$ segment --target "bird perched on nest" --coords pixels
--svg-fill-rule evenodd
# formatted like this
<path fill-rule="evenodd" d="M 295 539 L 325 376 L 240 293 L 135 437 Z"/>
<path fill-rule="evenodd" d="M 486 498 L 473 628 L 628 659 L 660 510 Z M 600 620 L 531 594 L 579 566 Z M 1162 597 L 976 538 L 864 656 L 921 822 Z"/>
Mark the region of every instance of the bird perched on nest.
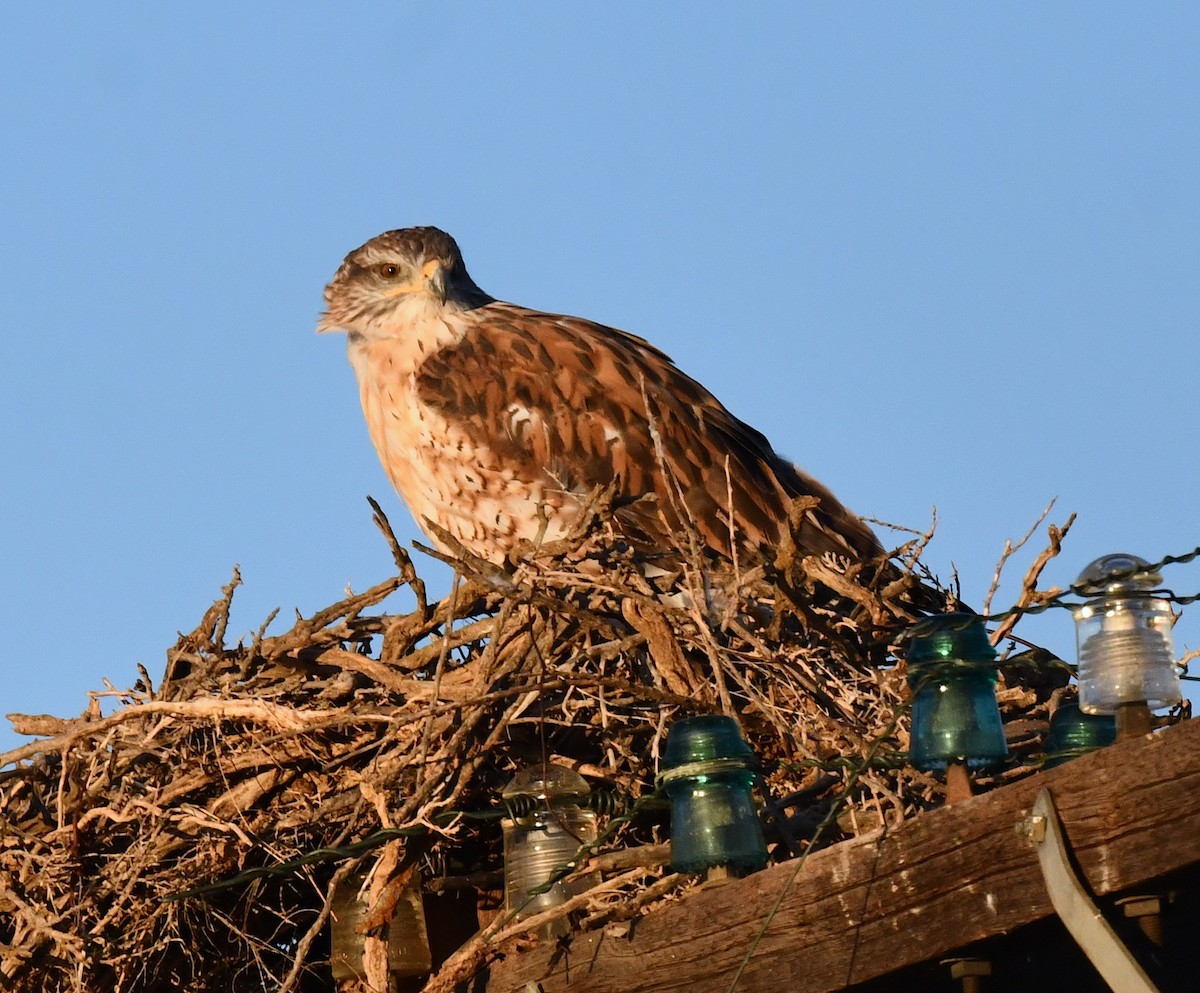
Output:
<path fill-rule="evenodd" d="M 668 356 L 637 336 L 583 319 L 541 312 L 498 300 L 482 290 L 469 275 L 455 240 L 435 227 L 417 227 L 383 233 L 349 254 L 327 287 L 319 331 L 345 330 L 370 435 L 390 480 L 433 543 L 447 550 L 433 523 L 478 557 L 501 563 L 519 541 L 552 540 L 567 534 L 597 486 L 615 487 L 615 524 L 633 540 L 673 548 L 681 517 L 687 517 L 712 554 L 745 562 L 769 561 L 788 528 L 788 511 L 796 497 L 815 497 L 793 530 L 799 552 L 848 564 L 885 558 L 875 534 L 823 485 L 777 454 L 765 436 L 730 413 L 708 390 L 680 370 Z"/>

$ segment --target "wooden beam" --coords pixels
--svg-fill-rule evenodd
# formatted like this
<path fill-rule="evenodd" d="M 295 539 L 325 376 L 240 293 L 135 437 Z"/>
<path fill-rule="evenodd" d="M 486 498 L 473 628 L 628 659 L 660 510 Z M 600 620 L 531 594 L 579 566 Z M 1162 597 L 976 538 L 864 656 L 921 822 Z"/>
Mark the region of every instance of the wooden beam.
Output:
<path fill-rule="evenodd" d="M 1074 857 L 1096 896 L 1131 888 L 1200 861 L 1200 719 L 1136 740 L 1124 742 L 964 802 L 925 813 L 882 835 L 858 839 L 818 852 L 799 865 L 793 861 L 717 887 L 696 889 L 679 902 L 640 919 L 627 937 L 601 933 L 575 936 L 566 949 L 540 946 L 494 964 L 487 982 L 488 993 L 509 993 L 534 980 L 548 993 L 652 993 L 685 989 L 690 993 L 829 993 L 951 952 L 980 939 L 1002 934 L 1053 914 L 1032 843 L 1017 832 L 1041 787 L 1050 788 Z"/>

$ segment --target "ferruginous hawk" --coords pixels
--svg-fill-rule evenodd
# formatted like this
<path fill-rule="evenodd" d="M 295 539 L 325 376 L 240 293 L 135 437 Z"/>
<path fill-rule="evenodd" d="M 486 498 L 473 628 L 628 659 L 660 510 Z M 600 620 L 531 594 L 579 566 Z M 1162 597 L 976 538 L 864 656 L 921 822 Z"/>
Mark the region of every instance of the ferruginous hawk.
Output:
<path fill-rule="evenodd" d="M 424 522 L 437 524 L 473 554 L 499 563 L 522 540 L 551 540 L 569 532 L 582 505 L 598 486 L 614 484 L 622 507 L 615 515 L 617 527 L 669 549 L 682 512 L 714 554 L 730 558 L 732 532 L 741 561 L 763 561 L 780 542 L 794 497 L 816 497 L 795 537 L 800 551 L 855 563 L 884 557 L 873 532 L 817 481 L 777 454 L 765 436 L 730 413 L 708 390 L 677 368 L 668 356 L 637 336 L 579 318 L 540 312 L 495 299 L 472 281 L 455 240 L 435 227 L 388 231 L 349 253 L 325 291 L 326 308 L 319 331 L 345 330 L 370 436 L 390 480 L 434 545 L 445 546 Z"/>

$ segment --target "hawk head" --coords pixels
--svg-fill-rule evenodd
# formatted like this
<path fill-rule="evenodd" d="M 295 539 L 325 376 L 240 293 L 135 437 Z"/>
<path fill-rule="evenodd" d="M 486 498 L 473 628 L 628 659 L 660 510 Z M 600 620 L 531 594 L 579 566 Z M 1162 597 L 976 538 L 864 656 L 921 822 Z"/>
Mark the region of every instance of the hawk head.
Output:
<path fill-rule="evenodd" d="M 416 227 L 389 231 L 374 238 L 348 254 L 324 293 L 326 308 L 318 324 L 318 332 L 340 330 L 365 334 L 389 328 L 402 328 L 415 316 L 432 310 L 473 308 L 492 301 L 474 282 L 466 270 L 460 250 L 451 235 L 435 227 Z"/>

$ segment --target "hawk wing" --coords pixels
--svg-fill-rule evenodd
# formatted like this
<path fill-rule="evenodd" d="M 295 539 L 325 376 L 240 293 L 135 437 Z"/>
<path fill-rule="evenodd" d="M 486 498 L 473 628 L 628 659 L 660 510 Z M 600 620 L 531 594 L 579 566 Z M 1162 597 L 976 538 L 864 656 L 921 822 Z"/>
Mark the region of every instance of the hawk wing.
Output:
<path fill-rule="evenodd" d="M 729 412 L 709 391 L 678 369 L 667 355 L 634 335 L 577 318 L 539 312 L 494 301 L 464 314 L 470 325 L 462 340 L 431 355 L 419 368 L 418 397 L 513 467 L 518 478 L 549 478 L 554 486 L 585 496 L 596 486 L 615 483 L 619 495 L 632 501 L 651 494 L 655 500 L 635 503 L 621 511 L 630 524 L 662 541 L 686 514 L 709 547 L 727 558 L 731 551 L 730 508 L 739 548 L 758 552 L 779 542 L 793 497 L 814 496 L 819 502 L 802 524 L 798 540 L 808 554 L 832 553 L 858 561 L 883 554 L 873 533 L 822 485 L 776 454 L 765 437 Z"/>

